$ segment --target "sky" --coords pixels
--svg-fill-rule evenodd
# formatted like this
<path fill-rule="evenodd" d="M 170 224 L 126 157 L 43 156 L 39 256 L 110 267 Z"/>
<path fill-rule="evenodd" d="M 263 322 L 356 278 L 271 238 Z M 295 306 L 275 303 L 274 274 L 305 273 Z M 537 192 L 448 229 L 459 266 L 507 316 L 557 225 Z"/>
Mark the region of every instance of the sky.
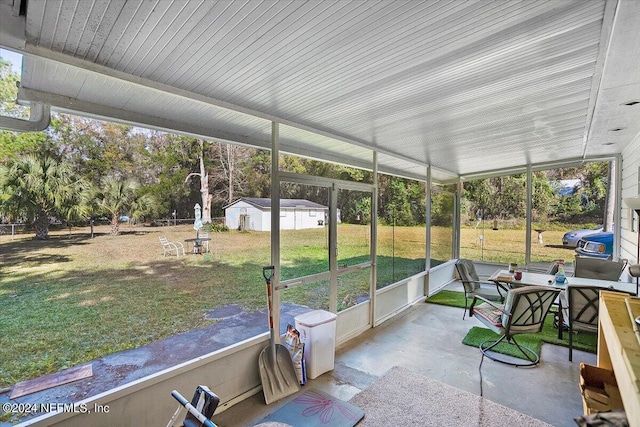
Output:
<path fill-rule="evenodd" d="M 19 75 L 21 75 L 22 63 L 22 55 L 5 49 L 0 49 L 0 57 L 12 63 L 12 70 Z"/>

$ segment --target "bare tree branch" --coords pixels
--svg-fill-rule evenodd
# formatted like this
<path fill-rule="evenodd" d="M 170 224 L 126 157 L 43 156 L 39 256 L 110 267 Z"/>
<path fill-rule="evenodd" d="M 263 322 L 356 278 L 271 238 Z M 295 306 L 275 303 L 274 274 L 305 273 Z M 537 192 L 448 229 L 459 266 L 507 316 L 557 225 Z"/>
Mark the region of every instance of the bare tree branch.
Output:
<path fill-rule="evenodd" d="M 201 176 L 199 177 L 203 176 L 199 173 L 189 173 L 186 177 L 184 182 L 187 183 L 190 177 L 195 176 Z"/>

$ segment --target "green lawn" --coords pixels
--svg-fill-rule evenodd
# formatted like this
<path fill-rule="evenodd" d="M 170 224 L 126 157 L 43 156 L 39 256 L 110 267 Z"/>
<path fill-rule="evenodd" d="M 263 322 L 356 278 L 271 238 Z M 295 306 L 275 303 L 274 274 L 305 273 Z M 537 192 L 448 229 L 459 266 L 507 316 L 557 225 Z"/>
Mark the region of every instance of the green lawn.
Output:
<path fill-rule="evenodd" d="M 524 258 L 526 243 L 526 234 L 524 230 L 505 229 L 493 230 L 489 228 L 483 229 L 463 228 L 461 235 L 461 257 L 478 260 L 506 263 L 513 262 L 524 264 Z M 538 244 L 538 233 L 532 231 L 531 242 L 531 262 L 549 262 L 559 258 L 564 259 L 568 262 L 572 262 L 575 252 L 573 248 L 562 247 L 562 237 L 568 229 L 544 231 L 543 236 L 543 244 Z M 581 226 L 569 227 L 567 229 L 581 228 Z"/>
<path fill-rule="evenodd" d="M 262 276 L 262 267 L 270 264 L 270 233 L 250 232 L 213 233 L 212 254 L 202 256 L 190 254 L 185 257 L 163 257 L 158 237 L 164 235 L 176 242 L 195 236 L 190 224 L 176 227 L 122 227 L 123 235 L 109 236 L 106 226 L 97 228 L 97 237 L 90 239 L 86 228 L 53 232 L 49 241 L 35 241 L 28 235 L 15 237 L 0 235 L 0 388 L 9 386 L 17 382 L 53 372 L 115 352 L 135 347 L 210 323 L 203 314 L 212 308 L 233 303 L 251 310 L 266 307 L 265 282 Z M 424 227 L 379 227 L 378 288 L 424 270 Z M 292 278 L 327 270 L 326 229 L 282 232 L 283 277 Z M 366 226 L 340 224 L 338 263 L 350 265 L 366 260 L 370 237 Z M 364 269 L 341 277 L 338 290 L 338 309 L 344 309 L 368 296 L 370 270 Z M 295 287 L 282 292 L 282 300 L 318 308 L 328 308 L 327 282 Z M 446 261 L 450 249 L 450 229 L 434 228 L 432 252 Z M 463 230 L 463 245 L 473 244 L 472 230 Z M 548 259 L 554 259 L 560 250 L 566 259 L 567 250 L 550 248 Z M 505 234 L 505 247 L 513 236 Z"/>

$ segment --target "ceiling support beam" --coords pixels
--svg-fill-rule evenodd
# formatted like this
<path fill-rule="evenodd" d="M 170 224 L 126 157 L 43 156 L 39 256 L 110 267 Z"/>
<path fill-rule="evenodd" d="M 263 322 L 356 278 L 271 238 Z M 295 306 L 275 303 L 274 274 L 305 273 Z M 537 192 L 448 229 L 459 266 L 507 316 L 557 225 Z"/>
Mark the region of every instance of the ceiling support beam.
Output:
<path fill-rule="evenodd" d="M 271 264 L 274 268 L 273 275 L 271 279 L 272 306 L 270 306 L 272 319 L 271 332 L 271 340 L 278 344 L 281 336 L 280 323 L 280 293 L 278 289 L 281 279 L 280 250 L 280 186 L 281 188 L 279 173 L 279 123 L 274 121 L 271 126 L 271 205 L 270 220 Z M 276 328 L 275 335 L 272 328 Z"/>
<path fill-rule="evenodd" d="M 102 120 L 112 120 L 129 125 L 149 128 L 165 132 L 176 132 L 183 135 L 213 140 L 223 143 L 234 144 L 240 144 L 260 149 L 271 150 L 271 144 L 268 138 L 259 138 L 228 132 L 213 128 L 198 126 L 147 115 L 128 110 L 124 110 L 92 103 L 61 95 L 20 87 L 19 98 L 29 102 L 40 102 L 49 104 L 58 111 L 85 116 Z M 319 159 L 330 162 L 344 164 L 346 162 L 355 167 L 371 171 L 371 162 L 360 161 L 326 153 L 314 150 L 307 146 L 302 147 L 295 144 L 295 141 L 281 141 L 281 152 L 303 157 Z"/>
<path fill-rule="evenodd" d="M 20 87 L 18 97 L 21 101 L 42 102 L 51 105 L 54 109 L 64 112 L 81 115 L 102 120 L 114 119 L 122 123 L 135 126 L 143 126 L 158 130 L 167 131 L 175 130 L 189 136 L 209 138 L 229 143 L 233 142 L 263 148 L 269 146 L 269 141 L 264 141 L 260 139 L 231 133 L 219 130 L 191 125 L 128 110 L 124 110 L 56 94 Z"/>
<path fill-rule="evenodd" d="M 528 166 L 526 173 L 526 198 L 527 196 L 526 205 L 526 221 L 525 228 L 526 226 L 525 237 L 525 268 L 530 268 L 531 263 L 532 223 L 533 197 L 533 174 L 531 166 Z"/>
<path fill-rule="evenodd" d="M 615 159 L 615 156 L 611 155 L 612 156 L 592 156 L 580 158 L 567 159 L 562 161 L 552 162 L 536 163 L 519 167 L 512 168 L 498 169 L 480 173 L 463 175 L 461 176 L 461 180 L 466 181 L 470 181 L 494 177 L 512 175 L 526 173 L 529 166 L 532 168 L 532 172 L 559 168 L 574 167 L 582 165 L 587 162 L 606 161 L 610 161 Z"/>
<path fill-rule="evenodd" d="M 605 5 L 605 9 L 602 24 L 602 29 L 600 39 L 598 56 L 592 81 L 584 133 L 583 132 L 582 153 L 582 157 L 585 159 L 588 146 L 591 136 L 593 121 L 598 98 L 602 89 L 601 85 L 604 71 L 606 65 L 608 53 L 615 24 L 615 19 L 617 15 L 619 0 L 608 0 Z"/>
<path fill-rule="evenodd" d="M 185 90 L 120 71 L 79 58 L 27 43 L 24 50 L 24 54 L 57 62 L 120 80 L 164 93 L 175 95 L 193 101 L 245 114 L 273 122 L 303 130 L 332 139 L 379 152 L 421 166 L 428 166 L 427 164 L 407 156 L 377 147 L 369 141 L 354 138 L 341 134 L 332 132 L 306 124 L 296 122 L 264 112 L 247 108 Z"/>
<path fill-rule="evenodd" d="M 20 87 L 18 98 L 22 100 L 33 103 L 42 103 L 51 105 L 54 110 L 108 121 L 114 121 L 128 125 L 148 128 L 170 133 L 177 133 L 187 136 L 212 140 L 223 143 L 248 146 L 259 149 L 271 150 L 271 144 L 268 136 L 264 138 L 259 138 L 228 132 L 214 128 L 204 127 L 175 121 L 131 111 L 93 103 L 61 95 Z M 299 145 L 295 140 L 285 140 L 280 137 L 280 151 L 284 153 L 339 164 L 344 164 L 364 170 L 372 170 L 371 162 L 316 150 L 312 147 Z M 379 167 L 379 172 L 391 175 L 395 175 L 417 180 L 423 180 L 423 177 L 410 175 L 404 170 L 400 170 L 390 167 Z M 28 129 L 32 132 L 37 129 Z"/>

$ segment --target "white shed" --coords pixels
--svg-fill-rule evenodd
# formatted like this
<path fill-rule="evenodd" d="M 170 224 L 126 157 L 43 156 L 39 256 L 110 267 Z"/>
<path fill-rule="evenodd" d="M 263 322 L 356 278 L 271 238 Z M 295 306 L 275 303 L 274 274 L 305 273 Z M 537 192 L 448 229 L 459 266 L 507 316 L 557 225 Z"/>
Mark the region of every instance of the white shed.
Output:
<path fill-rule="evenodd" d="M 240 229 L 258 231 L 271 231 L 271 198 L 240 198 L 225 207 L 225 224 L 231 229 Z M 280 199 L 280 226 L 282 230 L 320 228 L 325 225 L 328 214 L 328 207 L 305 199 Z"/>

